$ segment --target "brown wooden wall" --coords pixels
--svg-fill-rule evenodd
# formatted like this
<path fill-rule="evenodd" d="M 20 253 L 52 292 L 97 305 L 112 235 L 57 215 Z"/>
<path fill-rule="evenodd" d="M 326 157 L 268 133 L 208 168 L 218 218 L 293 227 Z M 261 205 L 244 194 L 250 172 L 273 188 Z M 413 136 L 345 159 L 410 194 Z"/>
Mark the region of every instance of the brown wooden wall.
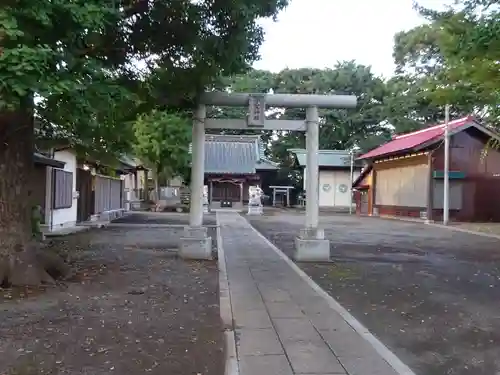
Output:
<path fill-rule="evenodd" d="M 474 127 L 453 136 L 450 143 L 450 171 L 462 171 L 467 176 L 463 182 L 463 209 L 454 214 L 457 220 L 470 221 L 500 221 L 500 152 L 490 148 L 484 157 L 485 146 L 489 139 Z M 433 153 L 433 170 L 444 170 L 444 150 L 441 146 Z M 442 210 L 435 210 L 435 218 L 442 218 Z"/>

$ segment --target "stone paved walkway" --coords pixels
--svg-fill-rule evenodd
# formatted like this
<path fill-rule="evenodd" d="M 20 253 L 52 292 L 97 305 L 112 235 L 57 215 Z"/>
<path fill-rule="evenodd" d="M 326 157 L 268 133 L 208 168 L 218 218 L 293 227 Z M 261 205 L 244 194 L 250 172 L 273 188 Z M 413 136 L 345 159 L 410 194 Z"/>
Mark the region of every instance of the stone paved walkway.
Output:
<path fill-rule="evenodd" d="M 327 375 L 331 374 L 366 375 L 394 375 L 399 374 L 378 353 L 370 343 L 350 326 L 342 316 L 329 305 L 328 300 L 316 292 L 308 282 L 281 257 L 266 240 L 257 234 L 255 229 L 239 214 L 227 212 L 217 212 L 217 220 L 220 226 L 236 339 L 236 346 L 240 375 L 282 375 L 305 374 Z M 410 375 L 411 371 L 404 374 Z"/>

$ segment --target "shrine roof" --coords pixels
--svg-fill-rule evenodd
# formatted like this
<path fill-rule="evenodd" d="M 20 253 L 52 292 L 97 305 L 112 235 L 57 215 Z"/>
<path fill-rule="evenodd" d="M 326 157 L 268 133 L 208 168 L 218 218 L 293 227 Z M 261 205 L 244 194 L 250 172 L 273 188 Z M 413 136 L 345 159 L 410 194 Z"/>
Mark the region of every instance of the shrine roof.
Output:
<path fill-rule="evenodd" d="M 255 174 L 257 170 L 273 170 L 278 168 L 277 164 L 265 158 L 263 145 L 258 135 L 211 135 L 207 134 L 205 140 L 205 173 L 218 174 Z"/>
<path fill-rule="evenodd" d="M 392 140 L 360 156 L 358 159 L 372 159 L 372 160 L 394 155 L 415 152 L 442 141 L 444 138 L 445 123 L 442 123 L 416 131 L 410 133 L 395 135 Z M 450 135 L 452 135 L 467 129 L 473 127 L 491 137 L 498 139 L 498 135 L 493 133 L 478 123 L 473 116 L 468 116 L 451 121 L 448 123 Z"/>

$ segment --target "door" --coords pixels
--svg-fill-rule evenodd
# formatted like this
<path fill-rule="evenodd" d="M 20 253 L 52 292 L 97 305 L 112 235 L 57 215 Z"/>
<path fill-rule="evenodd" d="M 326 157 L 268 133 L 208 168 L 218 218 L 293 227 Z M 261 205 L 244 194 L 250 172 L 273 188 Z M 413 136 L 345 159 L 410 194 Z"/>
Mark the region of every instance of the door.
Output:
<path fill-rule="evenodd" d="M 363 215 L 368 215 L 369 213 L 369 197 L 368 190 L 366 189 L 360 191 L 360 213 Z"/>
<path fill-rule="evenodd" d="M 212 197 L 213 201 L 223 201 L 240 202 L 241 198 L 241 193 L 239 184 L 234 183 L 225 181 L 223 182 L 213 182 L 213 192 Z"/>
<path fill-rule="evenodd" d="M 77 203 L 77 221 L 80 222 L 88 221 L 93 213 L 92 210 L 93 205 L 92 194 L 93 196 L 92 187 L 92 176 L 90 172 L 82 169 L 77 169 L 76 178 L 76 189 L 79 193 L 79 197 Z"/>

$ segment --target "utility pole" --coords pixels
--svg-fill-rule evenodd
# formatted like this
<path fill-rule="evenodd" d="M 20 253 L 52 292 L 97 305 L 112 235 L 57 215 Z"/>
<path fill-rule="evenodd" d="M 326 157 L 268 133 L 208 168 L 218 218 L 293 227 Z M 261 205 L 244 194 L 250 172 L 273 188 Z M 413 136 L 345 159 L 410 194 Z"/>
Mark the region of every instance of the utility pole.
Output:
<path fill-rule="evenodd" d="M 349 203 L 350 201 L 349 210 L 349 214 L 352 214 L 353 193 L 353 187 L 352 189 L 353 184 L 354 180 L 353 182 L 354 163 L 353 150 L 351 150 L 350 155 L 350 185 L 349 190 L 350 194 L 350 198 Z"/>
<path fill-rule="evenodd" d="M 445 109 L 445 117 L 444 140 L 444 165 L 443 188 L 443 225 L 448 225 L 449 219 L 449 170 L 450 146 L 449 123 L 449 114 L 450 106 L 446 104 Z"/>

